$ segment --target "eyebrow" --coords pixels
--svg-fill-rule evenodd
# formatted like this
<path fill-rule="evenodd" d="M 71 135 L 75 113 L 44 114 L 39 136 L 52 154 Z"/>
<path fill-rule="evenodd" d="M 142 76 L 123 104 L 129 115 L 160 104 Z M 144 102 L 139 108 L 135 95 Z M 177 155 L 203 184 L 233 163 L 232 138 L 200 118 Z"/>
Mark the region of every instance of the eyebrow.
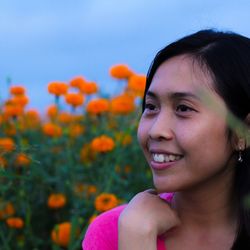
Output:
<path fill-rule="evenodd" d="M 188 92 L 170 92 L 172 93 L 168 93 L 167 96 L 168 96 L 172 99 L 188 98 L 190 98 L 195 99 L 200 101 L 200 98 L 192 93 Z M 157 98 L 157 96 L 154 92 L 150 91 L 147 91 L 146 96 L 149 96 L 153 98 Z"/>

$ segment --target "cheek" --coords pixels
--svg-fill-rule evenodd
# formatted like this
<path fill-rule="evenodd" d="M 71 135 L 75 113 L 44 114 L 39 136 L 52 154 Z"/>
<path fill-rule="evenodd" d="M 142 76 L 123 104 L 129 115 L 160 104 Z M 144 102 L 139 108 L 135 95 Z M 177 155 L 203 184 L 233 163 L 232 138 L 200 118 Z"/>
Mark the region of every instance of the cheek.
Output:
<path fill-rule="evenodd" d="M 189 158 L 190 156 L 197 161 L 202 161 L 204 164 L 204 161 L 210 162 L 214 161 L 219 163 L 220 161 L 224 162 L 229 158 L 232 152 L 232 147 L 228 141 L 225 122 L 219 120 L 209 119 L 204 119 L 203 121 L 192 125 L 192 128 L 188 127 L 179 128 L 179 138 L 178 142 Z"/>
<path fill-rule="evenodd" d="M 146 146 L 147 138 L 148 130 L 145 122 L 141 119 L 139 123 L 139 125 L 137 131 L 137 137 L 138 141 L 142 148 Z"/>

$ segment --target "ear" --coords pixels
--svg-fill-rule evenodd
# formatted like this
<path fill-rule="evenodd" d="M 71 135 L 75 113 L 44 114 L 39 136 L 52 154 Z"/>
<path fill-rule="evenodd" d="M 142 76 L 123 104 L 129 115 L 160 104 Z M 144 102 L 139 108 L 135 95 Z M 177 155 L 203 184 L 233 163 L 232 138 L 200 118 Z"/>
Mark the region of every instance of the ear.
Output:
<path fill-rule="evenodd" d="M 239 133 L 234 133 L 232 139 L 232 144 L 235 150 L 237 151 L 241 150 L 240 151 L 244 150 L 248 147 L 250 146 L 250 114 L 249 112 L 244 121 L 244 125 L 245 124 L 242 129 L 243 132 Z"/>
<path fill-rule="evenodd" d="M 236 149 L 238 151 L 244 151 L 246 148 L 246 139 L 244 138 L 239 138 L 238 141 Z"/>

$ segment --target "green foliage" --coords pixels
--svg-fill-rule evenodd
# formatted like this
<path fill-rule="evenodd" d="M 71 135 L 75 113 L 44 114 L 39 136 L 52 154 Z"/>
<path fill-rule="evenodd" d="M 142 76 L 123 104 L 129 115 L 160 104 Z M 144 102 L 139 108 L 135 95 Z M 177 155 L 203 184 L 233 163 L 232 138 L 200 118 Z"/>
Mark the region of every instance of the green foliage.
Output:
<path fill-rule="evenodd" d="M 13 204 L 15 211 L 13 216 L 22 218 L 25 225 L 21 228 L 10 228 L 5 221 L 10 215 L 3 215 L 0 221 L 0 250 L 20 249 L 47 250 L 65 249 L 76 250 L 81 249 L 81 242 L 92 215 L 97 215 L 101 212 L 96 211 L 94 203 L 97 196 L 102 193 L 113 193 L 124 204 L 136 193 L 152 186 L 150 172 L 137 142 L 136 133 L 140 109 L 127 115 L 116 115 L 107 113 L 97 116 L 84 115 L 76 122 L 86 130 L 77 137 L 71 137 L 69 129 L 71 124 L 58 124 L 62 129 L 62 135 L 58 137 L 51 137 L 44 134 L 42 128 L 44 121 L 31 127 L 22 127 L 19 120 L 4 121 L 1 125 L 0 138 L 12 138 L 16 145 L 15 150 L 8 152 L 2 151 L 0 156 L 6 160 L 6 165 L 2 164 L 0 171 L 0 206 L 0 211 L 4 209 L 7 202 Z M 84 146 L 89 145 L 94 138 L 104 134 L 112 138 L 116 144 L 112 151 L 104 153 L 97 153 L 93 159 L 82 159 L 81 153 Z M 66 221 L 71 222 L 71 240 L 67 247 L 62 247 L 54 243 L 51 239 L 51 232 L 55 226 Z M 50 209 L 47 204 L 49 195 L 55 193 L 63 193 L 67 199 L 66 204 L 59 209 Z M 26 165 L 16 164 L 16 158 L 20 152 L 28 156 L 30 163 Z M 11 136 L 6 133 L 6 125 L 11 122 L 16 132 Z M 88 187 L 96 187 L 96 192 L 89 192 Z M 124 137 L 130 138 L 132 142 L 125 144 Z"/>

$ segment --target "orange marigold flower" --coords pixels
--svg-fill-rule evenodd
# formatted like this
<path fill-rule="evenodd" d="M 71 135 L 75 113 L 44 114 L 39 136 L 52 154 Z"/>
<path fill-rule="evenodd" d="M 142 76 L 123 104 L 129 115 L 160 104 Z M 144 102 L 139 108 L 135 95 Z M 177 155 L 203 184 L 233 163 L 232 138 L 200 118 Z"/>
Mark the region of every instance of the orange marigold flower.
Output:
<path fill-rule="evenodd" d="M 26 110 L 25 117 L 25 123 L 27 128 L 33 128 L 37 127 L 40 123 L 40 117 L 39 112 L 35 109 L 31 109 L 27 111 Z"/>
<path fill-rule="evenodd" d="M 23 95 L 18 95 L 14 97 L 11 99 L 11 100 L 13 104 L 13 105 L 20 106 L 24 107 L 25 106 L 29 103 L 29 98 L 27 96 Z"/>
<path fill-rule="evenodd" d="M 0 205 L 0 219 L 4 219 L 10 216 L 13 216 L 15 214 L 15 210 L 13 204 L 10 202 L 6 202 L 8 203 L 1 202 Z"/>
<path fill-rule="evenodd" d="M 98 98 L 100 99 L 95 99 L 88 102 L 86 109 L 87 112 L 91 114 L 97 115 L 103 113 L 103 112 L 107 112 L 109 109 L 109 102 L 108 100 L 103 98 Z"/>
<path fill-rule="evenodd" d="M 14 150 L 15 148 L 15 144 L 13 140 L 14 139 L 8 138 L 0 138 L 0 153 L 6 152 L 10 152 Z"/>
<path fill-rule="evenodd" d="M 82 195 L 82 194 L 85 190 L 86 189 L 86 185 L 83 183 L 77 183 L 74 187 L 74 192 L 78 195 Z"/>
<path fill-rule="evenodd" d="M 96 197 L 95 202 L 95 207 L 97 211 L 102 212 L 109 210 L 117 206 L 119 202 L 118 203 L 118 198 L 113 194 L 107 193 L 103 193 Z"/>
<path fill-rule="evenodd" d="M 136 95 L 141 97 L 143 96 L 146 84 L 146 76 L 144 75 L 137 75 L 135 74 L 131 76 L 128 81 L 128 89 L 133 91 Z"/>
<path fill-rule="evenodd" d="M 15 117 L 19 116 L 23 114 L 23 107 L 18 105 L 13 105 L 13 104 L 11 105 L 5 105 L 3 109 L 3 114 L 6 119 L 10 118 L 11 117 Z"/>
<path fill-rule="evenodd" d="M 24 87 L 23 86 L 19 86 L 15 85 L 17 86 L 11 86 L 10 89 L 10 93 L 13 95 L 24 95 L 26 91 Z"/>
<path fill-rule="evenodd" d="M 66 198 L 64 194 L 59 193 L 57 194 L 51 194 L 48 199 L 47 203 L 49 208 L 53 209 L 57 209 L 65 206 L 66 202 Z"/>
<path fill-rule="evenodd" d="M 93 94 L 98 92 L 98 85 L 94 82 L 87 82 L 82 85 L 81 86 L 80 91 L 83 93 L 88 95 Z"/>
<path fill-rule="evenodd" d="M 64 124 L 68 124 L 72 122 L 73 121 L 73 117 L 70 113 L 66 112 L 61 112 L 58 116 L 58 121 Z"/>
<path fill-rule="evenodd" d="M 133 74 L 132 70 L 130 70 L 128 66 L 124 64 L 117 64 L 119 65 L 115 65 L 110 68 L 109 72 L 112 77 L 118 79 L 127 79 Z"/>
<path fill-rule="evenodd" d="M 115 146 L 114 140 L 112 138 L 105 135 L 102 135 L 102 136 L 94 138 L 91 143 L 91 149 L 97 152 L 102 152 L 102 153 L 110 151 L 112 151 Z"/>
<path fill-rule="evenodd" d="M 66 83 L 60 82 L 52 82 L 48 84 L 48 92 L 51 94 L 53 94 L 57 96 L 64 95 L 66 94 L 68 89 L 68 85 Z"/>
<path fill-rule="evenodd" d="M 111 111 L 116 114 L 127 114 L 133 112 L 135 109 L 134 98 L 128 95 L 124 94 L 113 98 L 111 101 Z"/>
<path fill-rule="evenodd" d="M 69 129 L 69 135 L 74 138 L 79 136 L 83 134 L 85 130 L 85 127 L 79 124 L 74 124 L 70 126 Z"/>
<path fill-rule="evenodd" d="M 97 187 L 94 185 L 89 185 L 87 188 L 87 194 L 90 195 L 95 194 L 97 191 Z"/>
<path fill-rule="evenodd" d="M 84 98 L 82 94 L 78 93 L 69 93 L 65 95 L 65 99 L 66 103 L 67 103 L 74 107 L 81 106 L 83 104 L 84 100 Z"/>
<path fill-rule="evenodd" d="M 0 168 L 5 168 L 7 165 L 7 161 L 4 157 L 0 156 Z"/>
<path fill-rule="evenodd" d="M 47 109 L 47 116 L 51 118 L 52 119 L 56 117 L 58 113 L 58 109 L 56 105 L 50 105 Z"/>
<path fill-rule="evenodd" d="M 43 125 L 43 133 L 48 136 L 53 137 L 60 137 L 62 134 L 62 128 L 59 126 L 53 123 L 47 123 Z"/>
<path fill-rule="evenodd" d="M 36 120 L 40 120 L 40 116 L 38 111 L 35 109 L 31 109 L 27 110 L 25 114 L 26 118 L 30 119 L 34 120 L 32 119 Z"/>
<path fill-rule="evenodd" d="M 130 165 L 126 165 L 124 168 L 124 172 L 127 174 L 131 172 L 132 168 Z"/>
<path fill-rule="evenodd" d="M 6 218 L 6 222 L 8 226 L 8 227 L 12 228 L 19 229 L 23 228 L 24 224 L 23 219 L 19 217 L 11 217 L 7 219 Z"/>
<path fill-rule="evenodd" d="M 86 83 L 86 80 L 81 76 L 80 76 L 73 78 L 70 82 L 70 86 L 76 88 L 80 90 L 82 86 Z"/>
<path fill-rule="evenodd" d="M 52 230 L 51 237 L 54 243 L 58 245 L 63 247 L 67 247 L 69 243 L 70 239 L 71 229 L 71 223 L 69 222 L 66 222 L 56 225 L 54 229 Z"/>
<path fill-rule="evenodd" d="M 27 166 L 29 165 L 31 161 L 30 159 L 27 155 L 23 153 L 19 153 L 16 157 L 14 164 L 17 166 Z"/>
<path fill-rule="evenodd" d="M 131 144 L 133 139 L 132 136 L 127 134 L 128 135 L 125 135 L 122 141 L 122 145 L 125 146 Z"/>
<path fill-rule="evenodd" d="M 88 163 L 94 160 L 96 156 L 96 152 L 92 150 L 90 145 L 89 144 L 85 144 L 82 148 L 80 152 L 80 158 L 83 163 Z"/>
<path fill-rule="evenodd" d="M 6 123 L 6 126 L 3 128 L 4 134 L 10 137 L 14 136 L 14 134 L 15 136 L 17 131 L 15 125 L 11 123 Z"/>

